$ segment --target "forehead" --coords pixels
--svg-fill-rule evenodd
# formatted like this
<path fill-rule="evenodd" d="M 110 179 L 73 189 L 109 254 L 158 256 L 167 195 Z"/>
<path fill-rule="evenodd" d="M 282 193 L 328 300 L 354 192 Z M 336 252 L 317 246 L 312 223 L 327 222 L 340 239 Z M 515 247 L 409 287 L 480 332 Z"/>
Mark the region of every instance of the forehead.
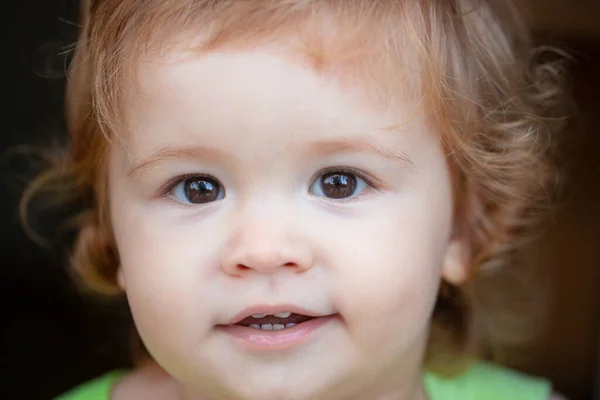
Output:
<path fill-rule="evenodd" d="M 301 102 L 288 95 L 292 93 L 299 95 L 314 95 L 313 103 L 316 107 L 326 96 L 321 96 L 315 85 L 320 86 L 321 95 L 327 93 L 340 101 L 348 97 L 361 101 L 367 106 L 385 105 L 377 97 L 378 92 L 373 86 L 357 79 L 353 66 L 333 66 L 325 70 L 317 70 L 307 59 L 291 53 L 283 46 L 271 46 L 232 50 L 228 49 L 199 54 L 186 51 L 174 51 L 162 58 L 147 58 L 138 65 L 135 93 L 139 100 L 149 99 L 180 100 L 184 97 L 203 98 L 202 93 L 206 94 L 205 100 L 214 103 L 229 103 L 230 107 L 234 106 L 236 98 L 245 95 L 254 95 L 257 101 L 277 98 L 283 101 L 281 107 L 300 107 Z M 410 101 L 409 90 L 400 87 L 396 97 L 403 103 Z M 207 90 L 217 85 L 221 90 Z"/>
<path fill-rule="evenodd" d="M 173 52 L 161 59 L 147 59 L 139 65 L 138 90 L 130 96 L 124 117 L 130 133 L 125 139 L 125 150 L 130 164 L 161 149 L 170 148 L 188 149 L 199 145 L 226 152 L 239 158 L 251 158 L 258 162 L 266 157 L 272 159 L 274 154 L 307 154 L 308 148 L 341 152 L 367 152 L 373 149 L 388 158 L 407 160 L 404 154 L 413 151 L 424 143 L 435 149 L 434 134 L 420 109 L 420 105 L 406 96 L 398 96 L 399 107 L 376 106 L 364 88 L 355 84 L 344 84 L 344 80 L 330 73 L 321 73 L 276 47 L 259 47 L 246 50 L 217 50 L 207 53 Z"/>
<path fill-rule="evenodd" d="M 154 73 L 167 74 L 171 71 L 188 71 L 198 59 L 202 59 L 206 64 L 218 60 L 221 68 L 228 63 L 235 70 L 235 57 L 239 56 L 256 65 L 267 59 L 277 57 L 283 62 L 296 64 L 297 79 L 301 80 L 302 72 L 310 71 L 325 80 L 338 83 L 339 87 L 362 92 L 369 104 L 385 107 L 398 103 L 402 104 L 408 101 L 419 101 L 424 91 L 419 56 L 416 47 L 408 38 L 408 34 L 362 30 L 358 32 L 345 23 L 324 17 L 306 21 L 293 28 L 283 31 L 276 37 L 268 36 L 256 36 L 246 42 L 234 37 L 215 44 L 207 30 L 189 30 L 173 36 L 176 40 L 159 40 L 150 44 L 131 69 L 137 76 L 130 81 L 134 83 L 133 89 L 141 93 L 148 89 L 149 77 Z M 220 78 L 224 81 L 228 80 L 228 71 L 223 71 Z M 222 62 L 229 55 L 229 63 Z M 198 68 L 196 76 L 203 73 Z M 155 82 L 150 82 L 150 86 L 157 86 Z"/>
<path fill-rule="evenodd" d="M 375 128 L 388 129 L 400 122 L 405 121 L 418 112 L 418 104 L 408 99 L 406 95 L 398 95 L 398 101 L 402 101 L 402 107 L 376 106 L 374 100 L 375 96 L 362 86 L 350 82 L 350 78 L 331 73 L 317 72 L 312 66 L 290 55 L 279 47 L 263 47 L 244 50 L 221 50 L 199 55 L 187 52 L 173 52 L 167 57 L 146 60 L 140 64 L 137 82 L 138 88 L 130 97 L 125 111 L 126 123 L 133 133 L 163 130 L 163 134 L 174 128 L 181 132 L 196 130 L 220 132 L 235 129 L 241 134 L 261 129 L 275 133 L 283 127 L 296 132 L 320 132 L 335 129 L 345 133 L 364 134 Z M 375 119 L 384 126 L 372 126 Z"/>
<path fill-rule="evenodd" d="M 97 32 L 109 32 L 111 27 L 124 26 L 130 34 L 119 40 L 106 41 L 104 37 L 98 37 L 96 50 L 102 50 L 102 54 L 91 55 L 97 72 L 94 107 L 102 128 L 106 134 L 121 139 L 128 129 L 123 113 L 130 107 L 129 95 L 141 93 L 140 64 L 144 69 L 149 63 L 169 60 L 176 52 L 200 55 L 217 51 L 245 51 L 260 47 L 278 47 L 290 57 L 321 75 L 336 79 L 342 86 L 358 88 L 368 95 L 370 104 L 389 105 L 398 101 L 403 104 L 408 98 L 420 101 L 424 93 L 436 92 L 423 90 L 425 86 L 431 86 L 431 74 L 422 74 L 421 65 L 431 66 L 418 34 L 421 23 L 420 7 L 397 2 L 318 2 L 297 0 L 283 1 L 266 1 L 194 3 L 193 7 L 184 6 L 184 2 L 166 6 L 148 3 L 127 18 L 124 14 L 114 20 L 110 19 L 103 22 L 109 27 L 98 26 Z M 428 79 L 428 85 L 422 83 L 423 78 Z"/>

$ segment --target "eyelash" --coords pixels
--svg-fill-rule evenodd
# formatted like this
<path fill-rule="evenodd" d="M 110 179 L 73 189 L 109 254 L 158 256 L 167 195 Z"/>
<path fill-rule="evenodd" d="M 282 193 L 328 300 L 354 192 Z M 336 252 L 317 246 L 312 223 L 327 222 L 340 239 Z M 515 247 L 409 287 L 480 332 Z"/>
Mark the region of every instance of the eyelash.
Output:
<path fill-rule="evenodd" d="M 168 181 L 159 191 L 157 197 L 162 197 L 166 196 L 178 185 L 183 182 L 187 180 L 194 179 L 210 179 L 215 181 L 220 182 L 219 180 L 214 177 L 210 175 L 204 174 L 190 173 L 192 174 L 186 174 L 177 176 Z"/>
<path fill-rule="evenodd" d="M 319 171 L 310 180 L 311 184 L 317 180 L 330 173 L 336 172 L 354 175 L 355 176 L 365 181 L 367 188 L 363 191 L 356 195 L 348 198 L 335 199 L 336 202 L 344 203 L 354 201 L 361 198 L 366 194 L 372 190 L 379 191 L 379 184 L 374 183 L 374 179 L 370 177 L 362 171 L 348 167 L 329 167 Z M 178 185 L 186 180 L 195 179 L 211 179 L 220 182 L 218 179 L 210 175 L 204 174 L 198 174 L 192 173 L 177 176 L 168 181 L 159 191 L 157 197 L 165 197 Z"/>
<path fill-rule="evenodd" d="M 375 180 L 362 171 L 349 167 L 334 166 L 336 167 L 328 167 L 321 170 L 317 173 L 311 178 L 310 182 L 314 182 L 319 179 L 328 174 L 336 172 L 348 174 L 353 175 L 360 179 L 364 180 L 367 185 L 367 188 L 356 195 L 347 198 L 335 199 L 334 201 L 338 203 L 345 203 L 355 201 L 361 198 L 365 195 L 372 191 L 379 191 L 379 185 L 373 182 Z"/>

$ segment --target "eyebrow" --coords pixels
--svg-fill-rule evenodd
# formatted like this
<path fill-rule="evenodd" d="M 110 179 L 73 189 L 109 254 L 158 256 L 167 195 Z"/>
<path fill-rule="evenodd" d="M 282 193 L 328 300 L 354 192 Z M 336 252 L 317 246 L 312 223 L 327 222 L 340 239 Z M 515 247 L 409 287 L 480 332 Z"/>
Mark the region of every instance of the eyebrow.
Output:
<path fill-rule="evenodd" d="M 379 146 L 372 142 L 365 139 L 351 139 L 347 139 L 320 141 L 313 143 L 303 150 L 310 154 L 325 155 L 333 153 L 350 153 L 354 152 L 363 153 L 373 153 L 378 156 L 382 157 L 391 161 L 399 163 L 408 168 L 412 169 L 416 166 L 407 154 L 397 149 L 391 148 L 384 148 Z"/>
<path fill-rule="evenodd" d="M 401 164 L 406 167 L 413 169 L 415 165 L 405 152 L 394 149 L 384 149 L 367 140 L 361 139 L 342 139 L 338 140 L 317 141 L 310 144 L 302 150 L 305 154 L 315 154 L 318 156 L 325 156 L 332 153 L 370 152 L 384 158 Z M 135 162 L 133 167 L 128 171 L 127 176 L 129 177 L 142 174 L 148 170 L 154 165 L 160 162 L 173 159 L 192 159 L 218 163 L 230 158 L 223 151 L 213 148 L 200 145 L 191 147 L 184 147 L 180 148 L 168 147 L 161 148 L 139 162 Z"/>
<path fill-rule="evenodd" d="M 229 158 L 225 153 L 220 150 L 213 148 L 200 145 L 189 147 L 183 147 L 179 148 L 173 147 L 164 147 L 157 150 L 148 157 L 133 163 L 133 167 L 128 171 L 127 176 L 129 177 L 142 174 L 148 170 L 154 165 L 163 161 L 175 159 L 186 159 L 201 160 L 209 162 L 224 162 L 222 161 Z"/>

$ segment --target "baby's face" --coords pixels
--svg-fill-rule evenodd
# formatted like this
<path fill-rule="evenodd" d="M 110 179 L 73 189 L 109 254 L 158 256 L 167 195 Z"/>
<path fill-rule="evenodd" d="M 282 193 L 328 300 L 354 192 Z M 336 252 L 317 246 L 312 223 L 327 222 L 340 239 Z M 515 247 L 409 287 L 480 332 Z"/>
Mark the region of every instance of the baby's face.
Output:
<path fill-rule="evenodd" d="M 450 236 L 452 221 L 451 183 L 445 157 L 438 136 L 415 111 L 419 104 L 407 102 L 404 106 L 386 110 L 372 107 L 364 92 L 317 73 L 273 49 L 261 48 L 250 51 L 213 52 L 207 55 L 144 63 L 140 71 L 140 87 L 126 103 L 126 122 L 131 130 L 124 149 L 115 143 L 110 151 L 109 184 L 111 216 L 121 261 L 121 276 L 139 332 L 153 357 L 191 393 L 203 393 L 219 398 L 278 399 L 333 399 L 365 388 L 364 398 L 376 399 L 378 390 L 410 391 L 418 376 L 440 278 L 456 262 Z"/>

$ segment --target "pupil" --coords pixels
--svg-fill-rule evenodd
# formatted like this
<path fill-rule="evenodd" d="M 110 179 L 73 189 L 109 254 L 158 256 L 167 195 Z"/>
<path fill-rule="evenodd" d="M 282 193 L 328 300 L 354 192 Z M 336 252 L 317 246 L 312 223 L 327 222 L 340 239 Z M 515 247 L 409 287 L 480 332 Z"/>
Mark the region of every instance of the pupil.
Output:
<path fill-rule="evenodd" d="M 219 184 L 213 180 L 207 179 L 193 179 L 185 182 L 185 188 L 186 196 L 191 203 L 197 204 L 211 202 L 217 200 L 219 193 Z"/>
<path fill-rule="evenodd" d="M 356 178 L 350 174 L 333 172 L 335 173 L 328 173 L 322 177 L 322 188 L 323 192 L 327 197 L 334 198 L 345 198 L 350 196 L 353 194 L 356 187 Z"/>

